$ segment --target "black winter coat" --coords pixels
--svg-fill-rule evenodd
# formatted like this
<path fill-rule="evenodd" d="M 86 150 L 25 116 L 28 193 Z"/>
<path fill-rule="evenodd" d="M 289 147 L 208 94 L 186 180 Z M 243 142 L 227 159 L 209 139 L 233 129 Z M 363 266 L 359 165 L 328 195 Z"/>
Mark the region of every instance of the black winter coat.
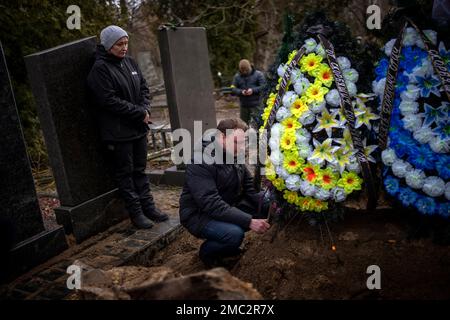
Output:
<path fill-rule="evenodd" d="M 260 104 L 262 91 L 266 83 L 265 77 L 261 71 L 252 68 L 252 72 L 248 75 L 242 75 L 241 73 L 237 73 L 234 77 L 232 85 L 234 86 L 232 90 L 235 95 L 239 96 L 240 100 L 241 107 L 258 107 Z M 253 94 L 249 96 L 242 95 L 242 90 L 250 88 L 253 90 Z"/>
<path fill-rule="evenodd" d="M 96 59 L 87 79 L 87 84 L 89 89 L 92 104 L 96 107 L 100 126 L 101 138 L 106 141 L 129 141 L 145 136 L 148 130 L 148 125 L 143 122 L 147 112 L 150 112 L 150 94 L 149 89 L 136 62 L 131 57 L 118 58 L 107 52 L 102 45 L 97 45 Z"/>
<path fill-rule="evenodd" d="M 185 182 L 182 193 L 180 197 L 180 222 L 185 227 L 194 235 L 198 237 L 201 230 L 210 220 L 217 220 L 232 223 L 240 226 L 244 229 L 248 229 L 252 218 L 253 213 L 247 213 L 235 207 L 240 201 L 245 200 L 253 204 L 257 207 L 259 195 L 254 188 L 253 179 L 245 165 L 221 164 L 189 164 L 186 169 Z"/>

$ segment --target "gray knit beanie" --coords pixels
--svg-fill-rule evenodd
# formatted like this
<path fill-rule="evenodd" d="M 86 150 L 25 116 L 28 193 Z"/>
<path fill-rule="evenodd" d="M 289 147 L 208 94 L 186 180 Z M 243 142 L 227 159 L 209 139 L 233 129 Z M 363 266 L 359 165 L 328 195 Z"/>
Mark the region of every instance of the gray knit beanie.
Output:
<path fill-rule="evenodd" d="M 100 34 L 100 41 L 101 43 L 107 51 L 110 50 L 113 45 L 121 38 L 125 36 L 128 37 L 128 36 L 127 32 L 118 26 L 112 25 L 110 25 L 102 30 Z"/>

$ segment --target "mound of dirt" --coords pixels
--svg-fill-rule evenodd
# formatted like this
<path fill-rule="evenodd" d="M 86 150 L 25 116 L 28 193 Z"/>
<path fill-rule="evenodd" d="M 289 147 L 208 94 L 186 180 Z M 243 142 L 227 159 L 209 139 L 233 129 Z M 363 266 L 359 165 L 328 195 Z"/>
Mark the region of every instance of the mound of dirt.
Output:
<path fill-rule="evenodd" d="M 183 276 L 166 267 L 156 267 L 150 268 L 131 266 L 124 266 L 105 271 L 98 269 L 94 269 L 87 271 L 82 280 L 82 286 L 78 293 L 78 298 L 86 300 L 153 300 L 157 299 L 168 300 L 217 300 L 249 300 L 261 299 L 262 297 L 253 287 L 251 283 L 244 282 L 234 277 L 226 270 L 222 268 L 217 268 Z"/>

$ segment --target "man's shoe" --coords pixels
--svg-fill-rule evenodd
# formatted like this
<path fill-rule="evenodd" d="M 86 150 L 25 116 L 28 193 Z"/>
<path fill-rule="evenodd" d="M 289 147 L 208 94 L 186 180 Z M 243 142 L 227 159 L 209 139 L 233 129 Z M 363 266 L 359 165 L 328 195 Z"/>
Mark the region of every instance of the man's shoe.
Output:
<path fill-rule="evenodd" d="M 130 216 L 131 221 L 134 226 L 139 229 L 149 229 L 153 227 L 154 226 L 153 222 L 141 213 L 142 214 L 138 214 Z"/>
<path fill-rule="evenodd" d="M 212 259 L 213 258 L 205 258 L 201 259 L 205 267 L 205 268 L 210 269 L 218 267 L 222 267 L 228 270 L 231 270 L 239 261 L 241 257 L 240 255 L 236 255 L 234 256 L 224 257 Z"/>
<path fill-rule="evenodd" d="M 236 264 L 240 261 L 241 257 L 240 253 L 239 255 L 235 255 L 227 257 L 222 258 L 220 262 L 222 267 L 229 270 L 233 269 Z"/>
<path fill-rule="evenodd" d="M 165 221 L 169 219 L 169 216 L 166 214 L 161 212 L 160 210 L 155 208 L 154 210 L 144 212 L 144 215 L 148 218 L 156 222 L 160 222 Z"/>
<path fill-rule="evenodd" d="M 216 258 L 208 257 L 204 257 L 200 256 L 200 260 L 201 260 L 206 269 L 210 269 L 221 266 L 220 259 Z"/>

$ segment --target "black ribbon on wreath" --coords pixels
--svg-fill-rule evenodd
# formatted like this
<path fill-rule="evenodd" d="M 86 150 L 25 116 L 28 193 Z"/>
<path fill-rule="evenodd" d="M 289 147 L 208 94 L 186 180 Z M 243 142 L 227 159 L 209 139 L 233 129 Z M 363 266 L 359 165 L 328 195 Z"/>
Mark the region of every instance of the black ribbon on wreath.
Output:
<path fill-rule="evenodd" d="M 408 18 L 405 18 L 406 21 L 399 34 L 393 46 L 390 58 L 381 108 L 379 134 L 379 147 L 380 151 L 386 150 L 388 134 L 390 125 L 390 117 L 392 113 L 396 81 L 404 31 L 409 24 L 416 30 L 424 43 L 427 52 L 430 57 L 434 70 L 439 77 L 443 85 L 443 88 L 449 101 L 450 101 L 450 73 L 447 69 L 445 64 L 436 47 L 417 26 L 413 21 Z"/>
<path fill-rule="evenodd" d="M 318 34 L 317 37 L 325 50 L 328 61 L 333 74 L 337 89 L 341 99 L 341 104 L 343 108 L 347 123 L 352 139 L 353 146 L 356 150 L 356 156 L 360 165 L 364 181 L 368 201 L 367 204 L 367 209 L 374 209 L 377 201 L 377 195 L 374 178 L 371 171 L 370 164 L 364 151 L 363 140 L 359 131 L 355 127 L 355 114 L 342 71 L 337 61 L 337 58 L 333 46 L 322 34 Z"/>

